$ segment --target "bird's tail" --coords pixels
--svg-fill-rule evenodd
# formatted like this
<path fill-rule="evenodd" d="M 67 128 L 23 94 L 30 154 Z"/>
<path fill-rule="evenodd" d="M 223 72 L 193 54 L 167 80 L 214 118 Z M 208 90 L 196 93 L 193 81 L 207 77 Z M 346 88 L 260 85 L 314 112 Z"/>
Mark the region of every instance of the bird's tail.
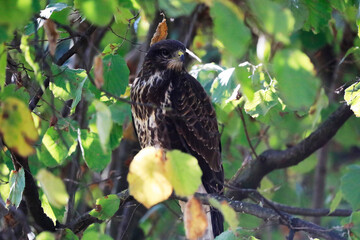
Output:
<path fill-rule="evenodd" d="M 215 237 L 221 234 L 224 230 L 224 225 L 223 227 L 224 220 L 223 216 L 220 211 L 212 207 L 210 207 L 211 223 L 214 236 Z"/>

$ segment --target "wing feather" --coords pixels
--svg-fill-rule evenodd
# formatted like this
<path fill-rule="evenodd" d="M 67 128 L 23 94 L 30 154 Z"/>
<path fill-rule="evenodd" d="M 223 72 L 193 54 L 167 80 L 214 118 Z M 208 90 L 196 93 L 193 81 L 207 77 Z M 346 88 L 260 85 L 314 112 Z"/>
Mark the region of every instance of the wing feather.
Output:
<path fill-rule="evenodd" d="M 170 96 L 173 110 L 174 111 L 173 118 L 177 132 L 184 140 L 187 148 L 189 148 L 201 156 L 213 171 L 218 172 L 222 170 L 221 166 L 220 139 L 215 111 L 208 96 L 200 84 L 190 75 L 186 73 L 181 75 L 181 79 L 176 79 L 176 81 L 172 81 L 173 85 L 173 90 Z"/>

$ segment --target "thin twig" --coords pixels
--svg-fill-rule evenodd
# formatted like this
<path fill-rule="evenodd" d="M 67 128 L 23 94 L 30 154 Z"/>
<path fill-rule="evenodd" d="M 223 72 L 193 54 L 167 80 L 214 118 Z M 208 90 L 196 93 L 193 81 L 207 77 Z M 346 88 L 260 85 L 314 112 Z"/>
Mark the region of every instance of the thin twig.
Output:
<path fill-rule="evenodd" d="M 258 156 L 251 142 L 247 128 L 246 122 L 244 116 L 244 115 L 241 108 L 239 107 L 236 108 L 236 109 L 240 117 L 243 124 L 244 129 L 246 137 L 247 140 L 252 152 L 257 159 Z"/>

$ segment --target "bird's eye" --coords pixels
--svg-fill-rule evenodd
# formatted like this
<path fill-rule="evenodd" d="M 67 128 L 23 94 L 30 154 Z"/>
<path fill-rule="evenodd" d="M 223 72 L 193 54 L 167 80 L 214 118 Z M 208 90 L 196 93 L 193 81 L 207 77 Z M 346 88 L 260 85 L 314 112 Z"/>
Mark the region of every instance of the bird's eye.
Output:
<path fill-rule="evenodd" d="M 164 49 L 163 50 L 162 48 L 161 53 L 164 57 L 168 57 L 170 54 L 168 50 Z"/>

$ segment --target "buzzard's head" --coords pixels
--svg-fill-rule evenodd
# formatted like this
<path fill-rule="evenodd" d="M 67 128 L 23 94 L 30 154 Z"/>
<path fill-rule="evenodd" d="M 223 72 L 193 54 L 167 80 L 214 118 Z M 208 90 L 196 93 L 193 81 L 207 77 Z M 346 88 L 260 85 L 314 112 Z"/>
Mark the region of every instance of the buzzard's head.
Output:
<path fill-rule="evenodd" d="M 186 48 L 182 43 L 176 40 L 163 40 L 151 46 L 145 58 L 145 64 L 149 67 L 155 69 L 164 70 L 169 69 L 173 70 L 178 71 L 184 70 L 184 64 Z"/>

